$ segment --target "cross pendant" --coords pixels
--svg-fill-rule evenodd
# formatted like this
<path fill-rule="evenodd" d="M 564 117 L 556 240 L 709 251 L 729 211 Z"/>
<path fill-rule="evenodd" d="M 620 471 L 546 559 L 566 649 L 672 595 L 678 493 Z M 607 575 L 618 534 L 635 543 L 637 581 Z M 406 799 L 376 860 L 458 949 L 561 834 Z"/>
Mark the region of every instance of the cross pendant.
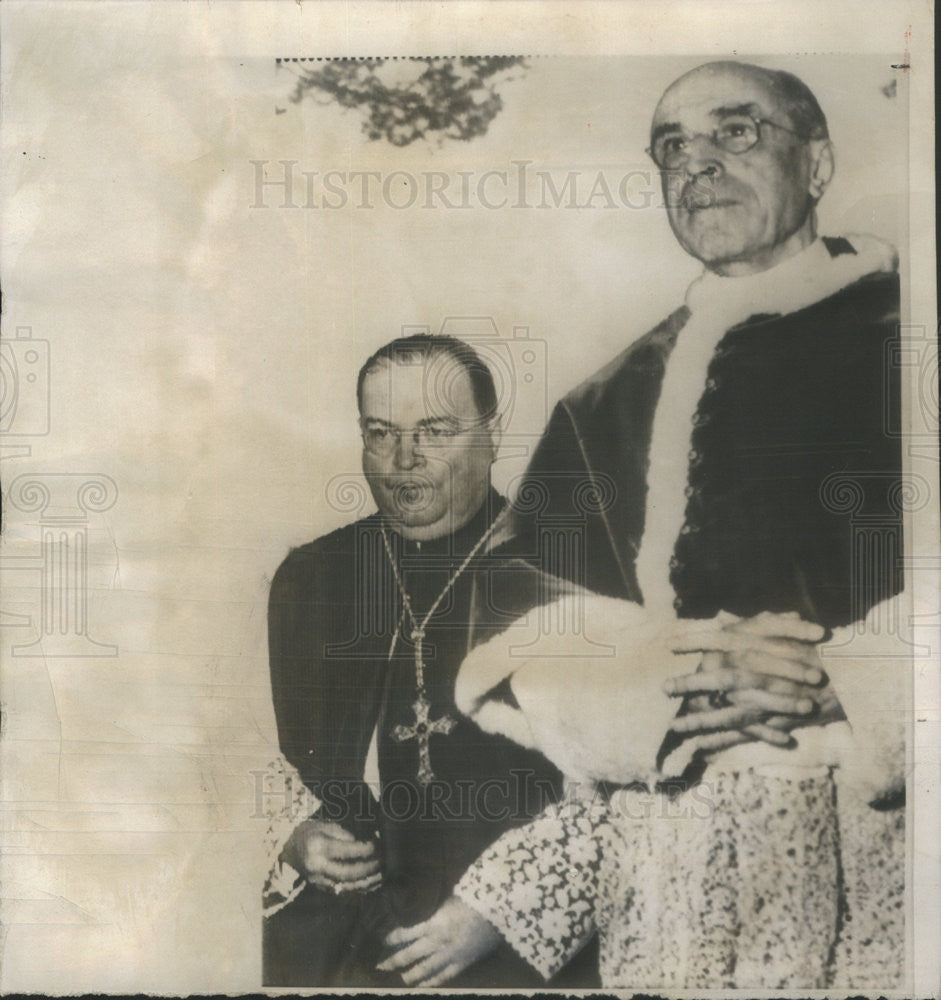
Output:
<path fill-rule="evenodd" d="M 430 722 L 430 705 L 421 692 L 418 697 L 412 706 L 415 716 L 415 724 L 410 726 L 400 725 L 395 726 L 391 735 L 398 742 L 403 742 L 413 738 L 418 740 L 419 757 L 418 782 L 426 786 L 436 778 L 431 767 L 429 742 L 432 733 L 449 734 L 458 723 L 447 714 Z"/>

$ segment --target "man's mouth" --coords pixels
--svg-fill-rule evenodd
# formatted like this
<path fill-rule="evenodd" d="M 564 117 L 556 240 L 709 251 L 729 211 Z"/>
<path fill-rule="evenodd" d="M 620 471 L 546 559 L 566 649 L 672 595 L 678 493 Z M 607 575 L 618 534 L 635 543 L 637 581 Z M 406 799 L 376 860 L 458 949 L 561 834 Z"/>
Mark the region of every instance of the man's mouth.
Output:
<path fill-rule="evenodd" d="M 398 508 L 404 510 L 420 510 L 427 504 L 427 493 L 431 488 L 431 483 L 426 480 L 403 480 L 392 485 L 393 500 Z"/>
<path fill-rule="evenodd" d="M 734 200 L 728 199 L 706 198 L 699 196 L 694 197 L 689 197 L 684 199 L 684 207 L 688 214 L 694 214 L 712 209 L 724 208 L 737 204 Z"/>

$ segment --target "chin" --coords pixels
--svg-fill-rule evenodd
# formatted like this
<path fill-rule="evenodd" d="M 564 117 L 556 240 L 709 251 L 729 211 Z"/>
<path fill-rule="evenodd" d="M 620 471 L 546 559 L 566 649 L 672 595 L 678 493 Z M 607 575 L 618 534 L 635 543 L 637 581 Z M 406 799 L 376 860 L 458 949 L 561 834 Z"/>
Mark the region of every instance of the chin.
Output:
<path fill-rule="evenodd" d="M 419 513 L 411 512 L 399 512 L 395 515 L 403 527 L 408 528 L 424 528 L 436 524 L 442 517 L 441 513 L 423 511 Z"/>
<path fill-rule="evenodd" d="M 687 253 L 706 264 L 720 263 L 738 258 L 746 249 L 749 243 L 747 235 L 741 231 L 741 227 L 731 226 L 724 210 L 715 210 L 681 215 L 673 226 L 674 234 Z"/>
<path fill-rule="evenodd" d="M 432 502 L 418 507 L 403 507 L 396 505 L 392 506 L 388 514 L 399 521 L 403 526 L 411 528 L 420 528 L 435 524 L 446 516 L 447 511 L 445 507 Z"/>
<path fill-rule="evenodd" d="M 683 241 L 684 247 L 688 253 L 708 266 L 717 265 L 740 259 L 745 251 L 745 247 L 740 240 L 732 240 L 727 234 L 719 233 L 700 233 L 688 234 Z"/>

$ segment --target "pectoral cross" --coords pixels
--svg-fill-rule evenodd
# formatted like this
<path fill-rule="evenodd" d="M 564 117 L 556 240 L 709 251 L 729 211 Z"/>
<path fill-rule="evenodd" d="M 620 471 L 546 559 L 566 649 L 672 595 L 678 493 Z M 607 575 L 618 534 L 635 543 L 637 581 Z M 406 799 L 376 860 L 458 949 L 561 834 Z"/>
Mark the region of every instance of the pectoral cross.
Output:
<path fill-rule="evenodd" d="M 430 735 L 436 734 L 448 735 L 458 723 L 447 714 L 433 721 L 430 720 L 430 705 L 427 699 L 424 680 L 423 642 L 425 635 L 425 629 L 443 599 L 449 592 L 458 578 L 494 532 L 500 522 L 498 518 L 493 521 L 462 562 L 419 623 L 414 612 L 384 525 L 381 526 L 382 538 L 392 572 L 402 599 L 403 612 L 395 633 L 396 638 L 407 615 L 412 627 L 410 637 L 415 645 L 414 661 L 417 697 L 412 706 L 415 716 L 414 726 L 398 725 L 393 728 L 390 735 L 399 743 L 415 738 L 418 742 L 419 756 L 418 782 L 425 786 L 429 785 L 435 778 L 430 759 Z M 391 659 L 395 646 L 395 637 L 389 655 Z"/>
<path fill-rule="evenodd" d="M 458 723 L 447 714 L 433 721 L 430 720 L 430 705 L 425 694 L 424 677 L 423 642 L 425 634 L 424 627 L 414 627 L 410 636 L 415 645 L 415 660 L 417 691 L 417 698 L 412 705 L 415 716 L 415 724 L 410 726 L 398 725 L 393 728 L 391 735 L 398 742 L 404 742 L 413 738 L 418 740 L 419 758 L 418 781 L 423 785 L 428 785 L 435 779 L 430 760 L 430 736 L 436 732 L 446 736 Z"/>
<path fill-rule="evenodd" d="M 415 716 L 415 722 L 412 726 L 400 725 L 395 726 L 391 735 L 398 742 L 403 742 L 414 738 L 418 740 L 419 758 L 418 781 L 423 785 L 428 785 L 435 779 L 430 760 L 430 736 L 435 733 L 446 735 L 458 724 L 447 714 L 430 722 L 430 705 L 421 692 L 418 697 L 412 705 Z"/>

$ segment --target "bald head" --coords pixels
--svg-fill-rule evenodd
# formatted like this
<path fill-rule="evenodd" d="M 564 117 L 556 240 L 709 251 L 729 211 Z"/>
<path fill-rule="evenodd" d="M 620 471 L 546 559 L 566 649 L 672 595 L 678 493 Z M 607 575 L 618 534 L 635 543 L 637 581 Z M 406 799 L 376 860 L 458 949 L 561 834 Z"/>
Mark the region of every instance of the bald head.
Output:
<path fill-rule="evenodd" d="M 741 85 L 754 85 L 762 89 L 768 100 L 769 105 L 781 109 L 795 131 L 808 138 L 825 139 L 829 136 L 826 118 L 815 96 L 803 81 L 791 73 L 732 61 L 718 61 L 700 66 L 678 78 L 665 92 L 655 112 L 654 126 L 662 110 L 668 114 L 671 106 L 675 106 L 677 94 L 682 95 L 688 87 L 706 86 L 717 78 L 737 81 Z"/>
<path fill-rule="evenodd" d="M 681 246 L 719 274 L 736 274 L 760 272 L 807 245 L 815 236 L 814 208 L 830 180 L 833 164 L 825 116 L 811 91 L 793 74 L 742 63 L 728 61 L 705 64 L 683 75 L 666 90 L 655 110 L 650 139 L 662 174 L 670 224 Z"/>

